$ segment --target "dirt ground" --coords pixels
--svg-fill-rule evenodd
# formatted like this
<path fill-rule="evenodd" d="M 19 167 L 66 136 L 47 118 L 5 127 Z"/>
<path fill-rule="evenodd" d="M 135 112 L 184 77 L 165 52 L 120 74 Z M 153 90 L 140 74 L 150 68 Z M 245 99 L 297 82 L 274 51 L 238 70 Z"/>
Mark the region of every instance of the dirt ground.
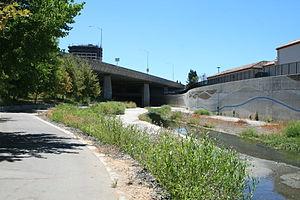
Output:
<path fill-rule="evenodd" d="M 201 126 L 208 127 L 212 127 L 214 130 L 228 133 L 238 135 L 244 131 L 250 128 L 255 129 L 258 133 L 262 134 L 266 134 L 279 133 L 281 132 L 285 125 L 285 124 L 281 122 L 277 123 L 265 123 L 262 125 L 255 125 L 247 123 L 248 122 L 242 119 L 241 119 L 237 121 L 227 121 L 219 119 L 212 118 L 211 116 L 197 115 L 192 114 L 192 117 L 195 118 L 199 119 L 199 122 Z"/>

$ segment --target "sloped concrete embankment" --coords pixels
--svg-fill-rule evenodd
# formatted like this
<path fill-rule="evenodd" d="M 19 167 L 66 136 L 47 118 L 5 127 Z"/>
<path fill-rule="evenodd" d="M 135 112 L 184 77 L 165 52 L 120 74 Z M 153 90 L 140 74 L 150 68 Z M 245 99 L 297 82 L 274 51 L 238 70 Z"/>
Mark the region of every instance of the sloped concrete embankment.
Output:
<path fill-rule="evenodd" d="M 185 107 L 194 110 L 201 108 L 206 109 L 215 113 L 219 109 L 222 115 L 254 119 L 257 115 L 260 120 L 267 120 L 271 119 L 276 120 L 291 120 L 300 119 L 300 74 L 295 75 L 257 78 L 231 82 L 207 86 L 197 88 L 190 90 L 185 94 L 173 95 L 169 95 L 165 96 L 165 102 L 168 104 Z"/>

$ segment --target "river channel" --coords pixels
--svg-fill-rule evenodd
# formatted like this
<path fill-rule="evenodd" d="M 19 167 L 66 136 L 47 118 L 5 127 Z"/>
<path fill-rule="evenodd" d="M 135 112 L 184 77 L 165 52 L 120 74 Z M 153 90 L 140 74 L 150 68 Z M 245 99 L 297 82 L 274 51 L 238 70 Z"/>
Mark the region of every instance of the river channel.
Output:
<path fill-rule="evenodd" d="M 241 154 L 241 157 L 247 159 L 250 163 L 249 169 L 251 176 L 256 178 L 258 181 L 253 199 L 256 200 L 300 200 L 300 154 L 276 150 L 259 143 L 245 140 L 235 135 L 213 131 L 208 132 L 209 137 L 216 141 L 217 146 L 233 149 Z M 179 133 L 183 135 L 188 135 L 189 133 L 187 128 L 182 127 L 174 129 Z M 201 137 L 201 133 L 196 135 Z"/>

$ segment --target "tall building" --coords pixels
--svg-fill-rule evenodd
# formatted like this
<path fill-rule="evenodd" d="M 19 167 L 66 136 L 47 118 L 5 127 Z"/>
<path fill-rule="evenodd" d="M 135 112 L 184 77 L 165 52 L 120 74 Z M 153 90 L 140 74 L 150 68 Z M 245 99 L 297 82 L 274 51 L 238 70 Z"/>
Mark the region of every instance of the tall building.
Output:
<path fill-rule="evenodd" d="M 89 59 L 98 60 L 102 61 L 102 54 L 103 50 L 102 47 L 100 47 L 96 45 L 89 44 L 87 45 L 74 45 L 67 47 L 69 48 L 68 52 L 72 54 L 83 58 Z"/>

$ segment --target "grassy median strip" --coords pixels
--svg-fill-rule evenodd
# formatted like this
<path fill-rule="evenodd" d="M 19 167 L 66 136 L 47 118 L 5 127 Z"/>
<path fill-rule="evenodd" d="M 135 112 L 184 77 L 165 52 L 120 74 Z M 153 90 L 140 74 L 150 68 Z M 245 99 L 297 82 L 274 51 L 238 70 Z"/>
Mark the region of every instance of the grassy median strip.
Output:
<path fill-rule="evenodd" d="M 246 198 L 244 189 L 248 189 L 247 183 L 248 177 L 246 170 L 246 163 L 239 159 L 238 155 L 233 151 L 217 148 L 207 137 L 200 140 L 192 138 L 181 138 L 166 132 L 155 135 L 151 135 L 140 131 L 133 127 L 124 127 L 120 121 L 114 117 L 101 115 L 92 108 L 82 109 L 69 105 L 60 105 L 53 109 L 48 115 L 52 120 L 63 123 L 69 126 L 77 128 L 107 144 L 115 145 L 125 152 L 129 154 L 152 173 L 159 182 L 171 195 L 173 199 L 242 199 Z"/>

